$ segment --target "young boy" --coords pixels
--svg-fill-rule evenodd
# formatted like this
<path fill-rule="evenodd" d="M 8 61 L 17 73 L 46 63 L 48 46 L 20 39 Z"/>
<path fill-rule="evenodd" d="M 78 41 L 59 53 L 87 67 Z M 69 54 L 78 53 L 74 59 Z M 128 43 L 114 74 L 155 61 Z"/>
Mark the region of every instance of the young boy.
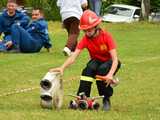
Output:
<path fill-rule="evenodd" d="M 84 92 L 87 97 L 90 97 L 91 85 L 94 79 L 96 79 L 96 82 L 98 90 L 100 96 L 104 95 L 103 102 L 103 108 L 106 112 L 107 111 L 109 110 L 111 105 L 110 102 L 110 97 L 111 97 L 113 93 L 113 89 L 110 85 L 113 81 L 113 77 L 116 73 L 120 67 L 120 63 L 118 60 L 115 43 L 109 33 L 104 31 L 98 26 L 101 22 L 101 18 L 99 17 L 93 12 L 89 10 L 86 10 L 83 14 L 80 20 L 80 23 L 79 28 L 84 31 L 85 35 L 84 36 L 78 44 L 75 51 L 64 63 L 61 67 L 51 69 L 50 71 L 57 71 L 63 74 L 64 70 L 69 66 L 74 63 L 74 62 L 84 48 L 88 49 L 90 55 L 90 59 L 86 66 L 83 70 L 81 76 L 80 85 L 78 90 L 77 95 L 79 95 L 79 93 Z"/>

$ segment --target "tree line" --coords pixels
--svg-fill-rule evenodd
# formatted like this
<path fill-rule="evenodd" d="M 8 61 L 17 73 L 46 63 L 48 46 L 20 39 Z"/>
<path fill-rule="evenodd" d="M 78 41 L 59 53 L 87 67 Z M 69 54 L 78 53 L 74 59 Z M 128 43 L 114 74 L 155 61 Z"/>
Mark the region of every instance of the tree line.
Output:
<path fill-rule="evenodd" d="M 51 20 L 60 20 L 60 16 L 58 7 L 56 5 L 57 0 L 17 0 L 17 3 L 26 7 L 35 7 L 42 8 L 44 10 L 46 19 Z M 111 4 L 117 3 L 120 4 L 126 4 L 131 5 L 138 6 L 142 8 L 142 17 L 147 19 L 148 16 L 150 12 L 150 10 L 156 10 L 158 7 L 160 10 L 160 0 L 102 0 L 102 6 L 101 13 L 103 13 L 104 8 L 105 8 Z M 6 5 L 7 0 L 1 0 L 0 3 L 0 9 L 4 8 Z"/>

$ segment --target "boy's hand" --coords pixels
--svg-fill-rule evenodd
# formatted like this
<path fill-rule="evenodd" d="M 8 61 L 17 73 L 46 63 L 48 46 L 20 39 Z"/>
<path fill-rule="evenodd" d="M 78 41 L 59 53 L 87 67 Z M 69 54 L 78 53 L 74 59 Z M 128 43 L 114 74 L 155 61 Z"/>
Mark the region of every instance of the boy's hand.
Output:
<path fill-rule="evenodd" d="M 53 68 L 48 71 L 51 72 L 60 72 L 61 75 L 63 75 L 64 70 L 60 67 L 56 68 Z"/>
<path fill-rule="evenodd" d="M 103 80 L 106 84 L 107 83 L 106 87 L 107 86 L 112 82 L 113 78 L 114 77 L 110 77 L 106 75 L 107 76 L 96 75 L 96 78 Z"/>
<path fill-rule="evenodd" d="M 12 41 L 9 41 L 5 43 L 5 45 L 7 48 L 11 48 L 13 44 Z"/>

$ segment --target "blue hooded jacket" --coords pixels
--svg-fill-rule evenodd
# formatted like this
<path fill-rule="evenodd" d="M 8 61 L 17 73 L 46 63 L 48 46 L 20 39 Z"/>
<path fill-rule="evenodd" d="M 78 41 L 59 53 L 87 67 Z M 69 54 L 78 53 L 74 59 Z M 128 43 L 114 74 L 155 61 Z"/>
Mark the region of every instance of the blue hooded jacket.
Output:
<path fill-rule="evenodd" d="M 46 21 L 45 22 L 44 18 L 41 18 L 37 20 L 32 22 L 27 28 L 26 30 L 29 34 L 30 32 L 30 34 L 35 40 L 42 41 L 42 45 L 46 48 L 48 48 L 52 47 L 51 42 L 50 44 L 50 39 L 48 31 L 48 25 Z"/>
<path fill-rule="evenodd" d="M 9 35 L 10 37 L 11 31 L 11 26 L 14 24 L 18 24 L 22 27 L 25 28 L 28 24 L 30 20 L 30 19 L 26 14 L 21 12 L 17 10 L 16 11 L 15 15 L 13 16 L 9 16 L 7 12 L 7 10 L 3 10 L 5 11 L 0 15 L 0 33 L 4 33 L 4 38 L 4 39 L 8 39 L 6 38 L 5 37 L 7 37 Z"/>

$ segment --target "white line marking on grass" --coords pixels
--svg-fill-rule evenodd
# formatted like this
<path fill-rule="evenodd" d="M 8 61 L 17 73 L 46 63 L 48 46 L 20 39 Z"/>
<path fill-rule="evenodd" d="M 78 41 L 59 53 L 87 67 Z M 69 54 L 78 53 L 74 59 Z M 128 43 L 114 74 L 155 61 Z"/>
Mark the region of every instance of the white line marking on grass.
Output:
<path fill-rule="evenodd" d="M 129 59 L 127 60 L 126 58 L 126 62 L 139 63 L 141 63 L 149 61 L 156 60 L 160 59 L 160 56 L 154 56 L 156 57 L 152 57 L 142 58 L 138 60 L 136 59 L 135 58 L 133 62 L 133 59 Z"/>
<path fill-rule="evenodd" d="M 35 90 L 40 89 L 40 86 L 38 86 L 36 87 L 22 88 L 21 89 L 11 90 L 7 92 L 1 93 L 0 94 L 0 98 L 6 96 L 15 95 L 16 94 L 25 93 Z M 70 80 L 74 80 L 79 78 L 79 76 L 74 76 L 76 77 L 71 77 L 67 79 L 69 80 L 63 80 L 63 84 L 66 83 L 70 83 Z"/>
<path fill-rule="evenodd" d="M 29 88 L 21 89 L 13 91 L 0 94 L 0 97 L 12 95 L 22 93 L 28 92 L 39 88 L 40 87 L 33 87 Z"/>

